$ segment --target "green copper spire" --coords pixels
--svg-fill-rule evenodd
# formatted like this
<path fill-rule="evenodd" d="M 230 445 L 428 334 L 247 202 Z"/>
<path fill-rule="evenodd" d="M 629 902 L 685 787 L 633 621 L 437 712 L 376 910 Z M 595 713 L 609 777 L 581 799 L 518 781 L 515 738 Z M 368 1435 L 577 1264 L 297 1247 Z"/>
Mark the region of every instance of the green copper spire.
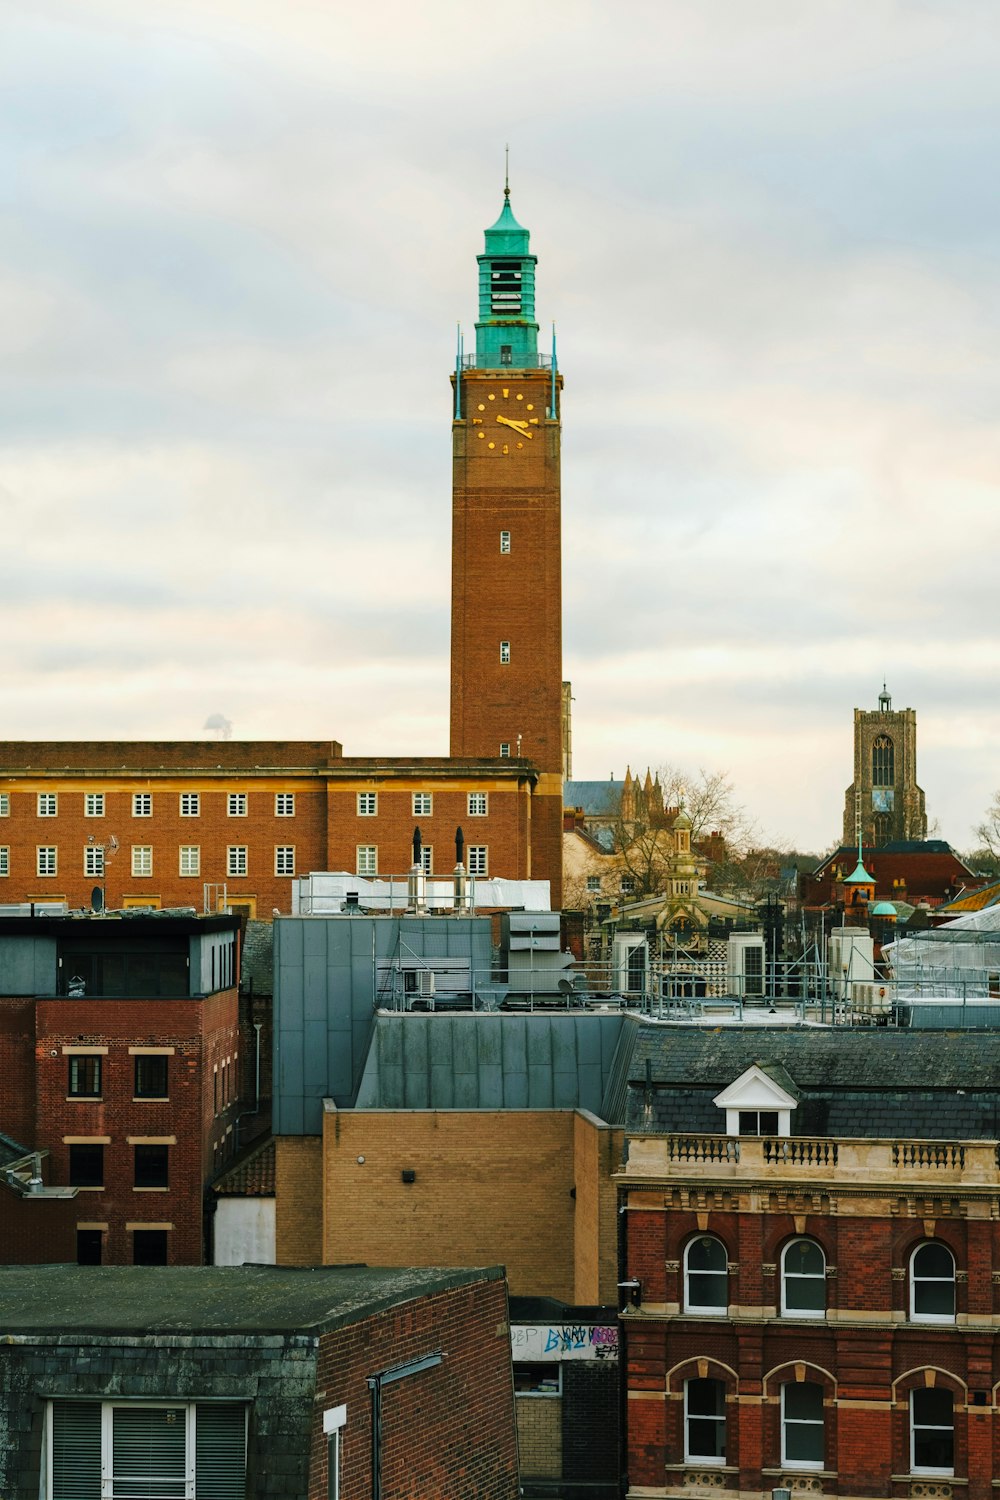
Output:
<path fill-rule="evenodd" d="M 479 268 L 479 318 L 476 324 L 476 365 L 481 368 L 525 368 L 538 366 L 537 338 L 538 325 L 535 319 L 535 268 L 537 257 L 529 253 L 529 232 L 518 223 L 511 208 L 509 182 L 505 180 L 503 207 L 495 223 L 485 230 L 485 251 L 477 257 Z"/>

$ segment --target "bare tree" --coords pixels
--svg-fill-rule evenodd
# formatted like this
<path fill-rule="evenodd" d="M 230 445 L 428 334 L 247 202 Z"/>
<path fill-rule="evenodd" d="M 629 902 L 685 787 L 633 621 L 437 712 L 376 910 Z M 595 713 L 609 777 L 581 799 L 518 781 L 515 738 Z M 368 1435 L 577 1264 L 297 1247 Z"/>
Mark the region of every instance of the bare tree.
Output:
<path fill-rule="evenodd" d="M 658 773 L 667 805 L 682 805 L 691 821 L 692 844 L 706 840 L 714 832 L 722 836 L 729 856 L 736 858 L 746 855 L 759 837 L 759 830 L 738 800 L 728 773 L 700 768 L 696 775 L 676 766 L 664 765 Z"/>
<path fill-rule="evenodd" d="M 974 831 L 980 843 L 981 850 L 986 852 L 994 863 L 1000 862 L 1000 791 L 996 791 L 985 815 L 983 822 L 975 827 Z"/>

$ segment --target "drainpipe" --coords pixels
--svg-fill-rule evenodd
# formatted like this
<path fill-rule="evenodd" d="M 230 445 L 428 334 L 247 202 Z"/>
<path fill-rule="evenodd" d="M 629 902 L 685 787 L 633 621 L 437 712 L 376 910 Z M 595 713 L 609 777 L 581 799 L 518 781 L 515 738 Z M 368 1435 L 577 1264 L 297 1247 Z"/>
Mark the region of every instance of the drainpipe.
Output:
<path fill-rule="evenodd" d="M 254 1108 L 243 1112 L 238 1115 L 234 1124 L 235 1142 L 235 1150 L 239 1151 L 240 1123 L 243 1118 L 259 1114 L 260 1098 L 261 1040 L 262 1023 L 253 1023 L 256 1036 L 255 1059 L 255 1085 Z"/>

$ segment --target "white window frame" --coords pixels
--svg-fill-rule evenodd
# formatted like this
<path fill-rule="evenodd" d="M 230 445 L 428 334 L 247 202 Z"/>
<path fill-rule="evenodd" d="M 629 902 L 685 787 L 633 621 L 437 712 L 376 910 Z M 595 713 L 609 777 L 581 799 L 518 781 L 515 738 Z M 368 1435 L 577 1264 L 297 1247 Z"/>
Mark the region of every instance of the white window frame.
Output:
<path fill-rule="evenodd" d="M 153 845 L 132 845 L 131 850 L 131 873 L 133 878 L 151 878 L 153 871 Z"/>
<path fill-rule="evenodd" d="M 511 658 L 511 644 L 509 640 L 501 640 L 499 650 L 499 656 L 500 664 L 505 665 L 510 664 Z"/>
<path fill-rule="evenodd" d="M 823 1388 L 817 1380 L 802 1382 L 787 1382 L 781 1385 L 780 1393 L 782 1466 L 796 1471 L 803 1470 L 823 1470 L 825 1466 L 825 1413 L 823 1401 Z M 821 1415 L 819 1419 L 789 1418 L 786 1413 L 786 1391 L 807 1384 L 819 1390 L 821 1398 Z M 820 1428 L 822 1458 L 818 1460 L 806 1459 L 788 1456 L 787 1445 L 788 1430 L 789 1426 L 800 1428 Z"/>
<path fill-rule="evenodd" d="M 0 846 L 0 878 L 9 876 L 10 872 L 10 846 Z"/>
<path fill-rule="evenodd" d="M 227 846 L 227 876 L 231 878 L 245 878 L 248 873 L 248 845 Z"/>
<path fill-rule="evenodd" d="M 489 866 L 488 845 L 467 845 L 466 850 L 468 875 L 480 878 L 488 878 Z"/>
<path fill-rule="evenodd" d="M 925 1239 L 915 1246 L 909 1257 L 908 1274 L 909 1298 L 909 1321 L 913 1323 L 948 1325 L 954 1325 L 956 1321 L 957 1303 L 957 1267 L 955 1257 L 949 1246 L 937 1239 Z M 916 1295 L 918 1284 L 950 1284 L 952 1289 L 952 1312 L 948 1314 L 918 1312 L 916 1308 Z M 915 1272 L 915 1262 L 920 1253 L 931 1246 L 942 1249 L 950 1258 L 952 1269 L 951 1277 L 917 1276 Z"/>
<path fill-rule="evenodd" d="M 58 872 L 58 846 L 36 846 L 36 872 L 39 877 L 55 877 Z"/>
<path fill-rule="evenodd" d="M 295 792 L 280 792 L 275 794 L 274 805 L 275 817 L 291 817 L 295 815 Z"/>
<path fill-rule="evenodd" d="M 909 1457 L 911 1474 L 949 1476 L 954 1475 L 954 1456 L 956 1443 L 955 1420 L 955 1404 L 954 1397 L 950 1391 L 945 1393 L 952 1397 L 952 1421 L 947 1427 L 937 1424 L 916 1421 L 915 1406 L 915 1399 L 933 1390 L 936 1394 L 942 1393 L 943 1387 L 925 1387 L 911 1388 L 908 1405 L 909 1411 L 910 1445 Z M 918 1428 L 922 1431 L 950 1432 L 951 1436 L 953 1460 L 951 1466 L 943 1467 L 922 1466 L 915 1463 L 915 1439 Z"/>
<path fill-rule="evenodd" d="M 179 815 L 184 818 L 195 818 L 200 817 L 200 792 L 184 792 L 179 795 Z"/>
<path fill-rule="evenodd" d="M 781 1253 L 780 1270 L 780 1301 L 782 1318 L 822 1320 L 826 1315 L 826 1256 L 823 1247 L 814 1238 L 807 1236 L 796 1236 L 785 1245 Z M 822 1285 L 823 1295 L 823 1305 L 821 1309 L 807 1309 L 788 1307 L 786 1293 L 789 1280 L 796 1282 L 814 1282 Z M 788 1269 L 788 1257 L 795 1247 L 802 1244 L 810 1245 L 818 1251 L 822 1260 L 822 1270 L 820 1274 L 794 1272 Z"/>
<path fill-rule="evenodd" d="M 104 848 L 99 845 L 87 845 L 84 850 L 84 876 L 90 878 L 98 878 L 103 877 L 105 872 L 104 861 Z"/>
<path fill-rule="evenodd" d="M 712 1100 L 715 1105 L 726 1112 L 726 1133 L 731 1136 L 740 1136 L 740 1114 L 776 1113 L 778 1126 L 777 1134 L 780 1138 L 791 1135 L 791 1115 L 799 1101 L 788 1093 L 757 1064 L 753 1064 Z"/>
<path fill-rule="evenodd" d="M 488 792 L 469 792 L 467 796 L 467 817 L 488 817 Z"/>
<path fill-rule="evenodd" d="M 41 818 L 55 817 L 58 813 L 58 794 L 51 792 L 38 792 L 37 797 L 37 816 Z"/>
<path fill-rule="evenodd" d="M 84 793 L 84 816 L 90 818 L 103 818 L 105 814 L 105 793 Z"/>
<path fill-rule="evenodd" d="M 433 846 L 429 845 L 422 845 L 420 853 L 420 867 L 425 875 L 432 875 L 433 871 Z"/>
<path fill-rule="evenodd" d="M 378 792 L 358 792 L 356 799 L 357 816 L 362 817 L 377 816 L 378 806 Z"/>
<path fill-rule="evenodd" d="M 411 807 L 413 816 L 431 816 L 433 812 L 433 795 L 428 792 L 413 792 Z"/>
<path fill-rule="evenodd" d="M 295 846 L 291 845 L 275 846 L 275 857 L 274 872 L 277 877 L 293 877 L 295 873 Z"/>
<path fill-rule="evenodd" d="M 126 1482 L 126 1476 L 114 1476 L 114 1411 L 119 1410 L 175 1410 L 184 1412 L 184 1459 L 183 1500 L 195 1500 L 197 1489 L 196 1459 L 197 1451 L 197 1406 L 214 1404 L 173 1398 L 142 1400 L 91 1398 L 91 1404 L 100 1405 L 100 1493 L 103 1500 L 109 1500 L 122 1490 L 115 1488 Z M 51 1495 L 53 1488 L 53 1474 L 55 1431 L 54 1401 L 50 1399 L 45 1407 L 45 1494 Z M 241 1481 L 245 1490 L 246 1438 L 249 1403 L 236 1399 L 225 1404 L 243 1408 L 243 1450 L 244 1474 L 232 1476 Z M 175 1476 L 150 1476 L 162 1479 Z"/>
<path fill-rule="evenodd" d="M 685 1245 L 683 1259 L 683 1309 L 685 1313 L 705 1317 L 724 1317 L 728 1316 L 729 1293 L 728 1250 L 724 1243 L 716 1234 L 702 1233 L 691 1237 Z M 691 1275 L 720 1277 L 725 1281 L 725 1297 L 722 1305 L 705 1305 L 693 1300 L 690 1282 Z M 723 1251 L 725 1270 L 690 1270 L 689 1264 L 692 1247 L 706 1240 L 711 1240 Z"/>
<path fill-rule="evenodd" d="M 10 816 L 10 797 L 9 793 L 0 793 L 0 817 L 6 817 Z"/>
<path fill-rule="evenodd" d="M 247 792 L 229 792 L 227 796 L 227 817 L 247 817 Z"/>
<path fill-rule="evenodd" d="M 684 1382 L 684 1455 L 686 1463 L 699 1465 L 723 1467 L 727 1461 L 727 1452 L 720 1455 L 708 1455 L 691 1452 L 689 1423 L 692 1417 L 689 1408 L 689 1392 L 691 1385 L 695 1383 L 695 1376 Z M 694 1419 L 701 1422 L 712 1421 L 723 1424 L 724 1446 L 728 1450 L 728 1428 L 724 1382 L 712 1376 L 696 1378 L 711 1380 L 723 1390 L 723 1411 L 721 1417 L 707 1417 L 701 1414 L 694 1414 Z"/>
<path fill-rule="evenodd" d="M 600 894 L 602 889 L 602 877 L 599 875 L 586 875 L 586 890 L 588 894 Z"/>
<path fill-rule="evenodd" d="M 501 742 L 500 745 L 499 754 L 500 758 L 510 758 L 510 742 Z"/>
<path fill-rule="evenodd" d="M 152 794 L 148 792 L 134 792 L 132 796 L 132 817 L 152 817 Z"/>
<path fill-rule="evenodd" d="M 376 878 L 378 873 L 378 845 L 357 845 L 356 850 L 356 872 L 359 877 L 368 878 Z"/>
<path fill-rule="evenodd" d="M 511 534 L 509 530 L 500 530 L 500 553 L 507 556 L 511 551 Z"/>
<path fill-rule="evenodd" d="M 201 872 L 200 851 L 200 845 L 180 845 L 178 853 L 178 866 L 179 876 L 184 878 L 199 877 Z"/>

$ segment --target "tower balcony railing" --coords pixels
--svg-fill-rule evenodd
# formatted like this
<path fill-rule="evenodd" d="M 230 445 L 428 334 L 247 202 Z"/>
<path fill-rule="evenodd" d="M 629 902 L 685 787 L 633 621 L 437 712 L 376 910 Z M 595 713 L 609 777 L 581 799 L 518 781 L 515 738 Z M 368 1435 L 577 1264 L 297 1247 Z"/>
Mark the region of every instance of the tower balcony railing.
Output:
<path fill-rule="evenodd" d="M 552 369 L 552 359 L 551 354 L 538 354 L 527 358 L 522 357 L 512 362 L 510 366 L 489 364 L 481 367 L 491 369 L 535 369 Z M 462 355 L 461 364 L 461 369 L 472 369 L 480 367 L 475 354 Z"/>
<path fill-rule="evenodd" d="M 622 1184 L 695 1178 L 736 1184 L 753 1181 L 777 1185 L 782 1182 L 856 1184 L 890 1183 L 937 1192 L 984 1186 L 994 1191 L 1000 1178 L 1000 1147 L 993 1141 L 811 1137 L 807 1136 L 732 1136 L 697 1132 L 678 1134 L 642 1134 L 641 1127 L 631 1133 L 628 1161 L 619 1179 Z"/>

